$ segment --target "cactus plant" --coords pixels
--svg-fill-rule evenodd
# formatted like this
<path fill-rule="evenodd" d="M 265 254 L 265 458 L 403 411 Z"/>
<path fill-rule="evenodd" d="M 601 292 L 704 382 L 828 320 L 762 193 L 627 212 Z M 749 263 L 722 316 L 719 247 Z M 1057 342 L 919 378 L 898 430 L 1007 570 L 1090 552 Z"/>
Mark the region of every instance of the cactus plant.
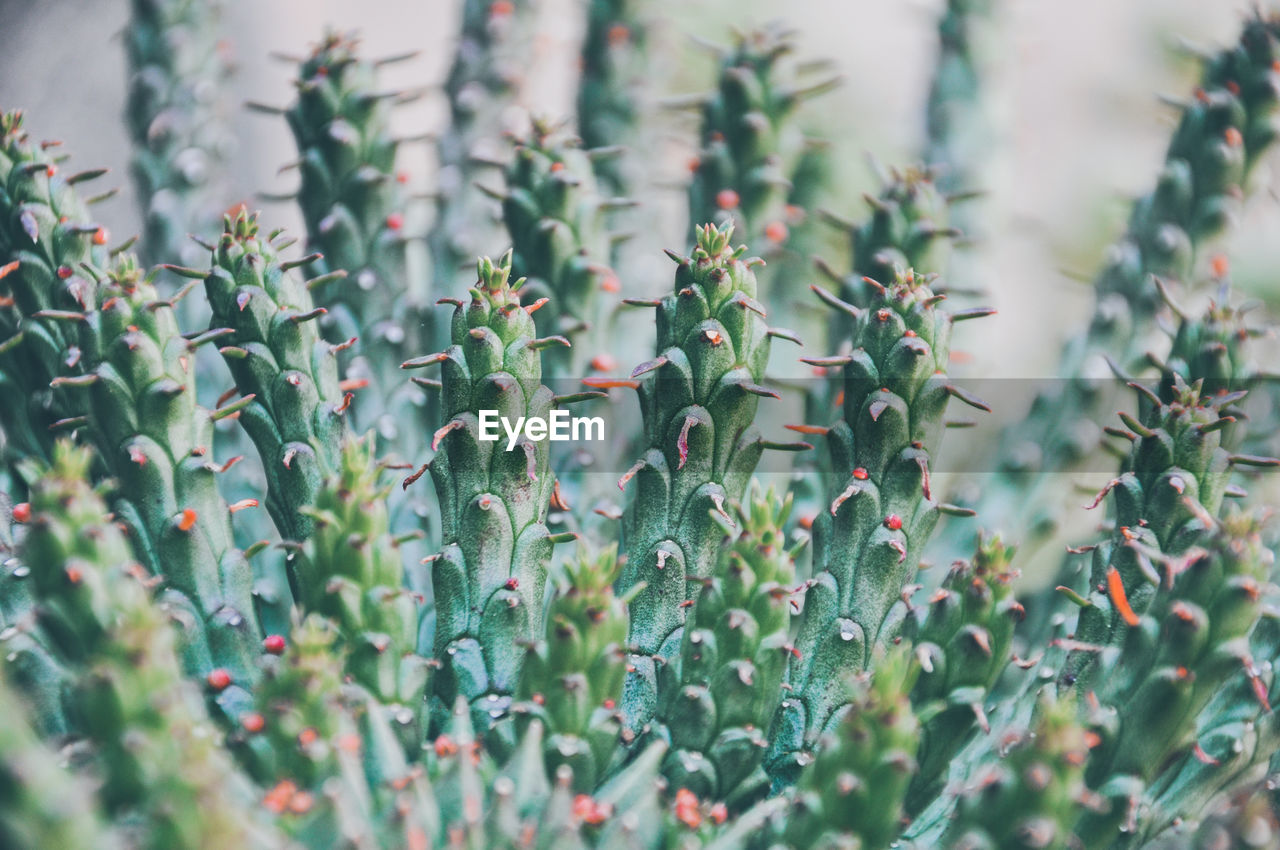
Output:
<path fill-rule="evenodd" d="M 406 369 L 441 364 L 443 406 L 447 419 L 431 441 L 436 452 L 429 466 L 441 508 L 444 547 L 431 561 L 436 604 L 434 652 L 442 664 L 435 691 L 442 705 L 449 708 L 460 695 L 473 705 L 478 718 L 498 719 L 507 710 L 517 686 L 524 654 L 518 643 L 536 640 L 541 635 L 547 566 L 554 544 L 572 539 L 574 534 L 552 535 L 544 524 L 556 480 L 548 464 L 548 443 L 521 435 L 509 451 L 494 439 L 482 439 L 480 410 L 494 410 L 511 421 L 548 416 L 554 406 L 573 399 L 555 396 L 541 381 L 541 349 L 568 342 L 561 337 L 537 338 L 530 305 L 522 305 L 519 291 L 524 279 L 511 280 L 511 252 L 496 264 L 487 258 L 480 261 L 469 301 L 455 300 L 450 345 L 445 351 L 405 362 Z"/>
<path fill-rule="evenodd" d="M 146 221 L 141 253 L 147 262 L 185 263 L 198 251 L 188 238 L 188 233 L 211 237 L 217 226 L 217 184 L 234 141 L 220 102 L 222 81 L 230 71 L 226 43 L 219 38 L 219 4 L 185 0 L 134 0 L 123 36 L 130 69 L 126 121 L 135 150 L 131 171 Z"/>
<path fill-rule="evenodd" d="M 733 229 L 707 225 L 699 229 L 693 257 L 670 256 L 678 263 L 674 294 L 642 304 L 658 309 L 658 357 L 637 366 L 630 377 L 638 390 L 649 448 L 618 483 L 624 487 L 633 479 L 636 498 L 624 524 L 629 559 L 618 582 L 622 590 L 645 584 L 634 600 L 629 640 L 636 650 L 623 707 L 630 730 L 638 733 L 656 709 L 658 658 L 673 657 L 678 650 L 687 601 L 696 595 L 698 580 L 707 577 L 724 532 L 711 513 L 727 516 L 727 501 L 741 499 L 759 457 L 766 447 L 790 448 L 805 447 L 766 442 L 753 423 L 759 398 L 777 395 L 761 384 L 774 331 L 766 325 L 764 308 L 756 300 L 756 283 L 751 261 L 742 260 L 747 246 L 730 247 Z"/>
<path fill-rule="evenodd" d="M 108 237 L 113 209 L 80 194 L 99 169 L 72 174 L 55 143 L 32 143 L 17 112 L 0 115 L 0 670 L 0 843 L 6 847 L 591 848 L 1165 848 L 1275 844 L 1280 738 L 1280 576 L 1267 504 L 1274 499 L 1267 314 L 1236 301 L 1225 255 L 1206 263 L 1214 293 L 1195 293 L 1211 244 L 1229 228 L 1276 129 L 1280 19 L 1252 13 L 1236 46 L 1205 60 L 1200 91 L 1184 106 L 1155 191 L 1140 199 L 1100 278 L 1094 314 L 1063 355 L 1064 382 L 993 450 L 1002 467 L 956 507 L 941 490 L 979 478 L 944 468 L 951 401 L 988 407 L 949 378 L 953 324 L 994 311 L 949 308 L 947 282 L 957 201 L 985 152 L 971 147 L 980 28 L 1000 25 L 1000 4 L 955 0 L 942 10 L 942 48 L 924 114 L 924 165 L 885 169 L 867 218 L 849 223 L 815 205 L 851 208 L 840 170 L 848 147 L 817 114 L 795 123 L 815 66 L 790 62 L 804 40 L 781 25 L 741 35 L 719 61 L 696 140 L 644 111 L 666 69 L 662 21 L 624 0 L 587 3 L 575 141 L 553 117 L 522 128 L 526 76 L 546 57 L 534 3 L 466 0 L 444 93 L 450 116 L 438 140 L 430 282 L 421 274 L 390 107 L 411 97 L 382 89 L 384 61 L 363 58 L 358 36 L 331 30 L 301 59 L 289 108 L 264 110 L 294 133 L 306 256 L 239 206 L 224 218 L 222 235 L 177 246 L 210 199 L 193 145 L 220 152 L 209 108 L 222 99 L 211 4 L 138 0 L 125 40 L 134 74 L 129 110 L 153 271 Z M 1069 486 L 1044 473 L 1093 456 L 1100 433 L 1120 466 L 1092 502 L 1093 544 L 1069 549 L 1056 583 L 1021 581 Z M 701 227 L 662 297 L 641 298 L 656 233 L 681 201 L 660 191 L 672 170 Z M 589 399 L 606 426 L 596 445 L 555 446 L 557 418 Z M 851 256 L 817 264 L 831 284 L 814 285 L 800 255 L 828 248 L 814 225 L 839 224 Z M 770 363 L 781 314 L 826 348 Z M 623 243 L 620 188 L 654 206 L 625 252 Z M 1101 381 L 1115 374 L 1138 394 L 1113 421 Z M 653 356 L 620 379 L 612 365 L 657 330 Z M 240 438 L 253 440 L 265 477 L 222 454 Z M 787 427 L 824 445 L 765 438 L 803 405 L 809 418 Z M 1265 295 L 1247 245 L 1236 285 Z M 765 278 L 733 234 L 747 233 L 772 261 Z M 458 278 L 479 248 L 501 248 L 502 260 L 479 259 L 467 292 Z M 451 308 L 446 334 L 426 307 L 427 290 Z M 802 401 L 790 376 L 811 370 L 837 380 L 811 382 Z M 830 314 L 793 309 L 806 284 Z M 592 490 L 617 472 L 622 508 Z M 691 174 L 677 162 L 693 143 L 701 153 Z M 1025 463 L 1026 439 L 1043 440 L 1043 457 Z M 275 530 L 251 524 L 261 499 Z M 164 275 L 191 281 L 162 298 Z M 656 313 L 613 309 L 612 295 Z"/>

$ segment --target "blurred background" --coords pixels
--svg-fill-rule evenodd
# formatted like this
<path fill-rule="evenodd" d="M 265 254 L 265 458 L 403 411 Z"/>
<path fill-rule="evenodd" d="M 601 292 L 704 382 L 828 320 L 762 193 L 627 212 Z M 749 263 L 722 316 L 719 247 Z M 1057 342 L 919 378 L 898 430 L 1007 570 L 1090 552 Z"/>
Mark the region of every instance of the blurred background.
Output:
<path fill-rule="evenodd" d="M 982 275 L 1000 312 L 972 365 L 978 375 L 1027 377 L 1051 374 L 1058 354 L 1057 344 L 1085 314 L 1091 299 L 1088 287 L 1065 273 L 1089 276 L 1123 223 L 1129 200 L 1152 183 L 1173 122 L 1159 95 L 1184 96 L 1196 73 L 1189 48 L 1229 44 L 1253 3 L 1248 0 L 1079 0 L 1069 6 L 1008 0 L 998 63 L 996 119 L 1004 135 L 988 194 L 999 228 L 982 262 Z M 800 32 L 803 57 L 833 59 L 844 79 L 841 88 L 806 105 L 800 121 L 833 141 L 841 193 L 829 206 L 843 216 L 862 215 L 862 193 L 876 187 L 865 156 L 904 166 L 916 159 L 923 137 L 923 102 L 933 68 L 940 3 L 923 0 L 792 0 L 784 4 L 750 0 L 655 1 L 651 13 L 663 28 L 653 45 L 679 61 L 654 61 L 661 93 L 675 95 L 702 92 L 710 83 L 715 61 L 693 38 L 727 44 L 731 31 L 781 18 Z M 420 51 L 418 59 L 386 68 L 386 83 L 410 88 L 433 87 L 426 98 L 395 116 L 406 136 L 440 128 L 448 115 L 439 86 L 450 64 L 460 8 L 453 0 L 272 0 L 264 2 L 225 1 L 222 15 L 233 65 L 231 122 L 237 142 L 229 170 L 235 196 L 255 206 L 255 191 L 287 191 L 293 179 L 277 170 L 295 154 L 285 122 L 238 107 L 247 100 L 283 105 L 290 100 L 293 68 L 271 54 L 299 55 L 319 39 L 326 25 L 359 32 L 370 56 Z M 140 218 L 126 170 L 129 152 L 122 114 L 127 77 L 119 32 L 128 14 L 127 0 L 0 0 L 0 106 L 27 110 L 36 132 L 66 141 L 80 163 L 112 165 L 122 192 L 101 213 L 116 234 L 139 231 Z M 566 119 L 572 114 L 583 4 L 574 0 L 542 0 L 535 66 L 528 69 L 519 102 L 530 114 Z M 1258 192 L 1230 251 L 1238 288 L 1272 299 L 1271 275 L 1280 245 L 1260 236 L 1280 225 L 1280 209 L 1274 201 L 1274 170 L 1263 164 L 1258 180 L 1271 189 Z M 658 112 L 677 175 L 697 139 L 692 115 Z M 405 147 L 403 166 L 423 191 L 430 191 L 434 148 L 425 143 Z M 678 214 L 654 219 L 667 225 L 660 244 L 677 249 L 690 241 Z M 271 218 L 297 231 L 302 223 L 293 203 L 268 205 Z M 672 185 L 667 192 L 675 210 L 683 208 L 682 190 Z"/>

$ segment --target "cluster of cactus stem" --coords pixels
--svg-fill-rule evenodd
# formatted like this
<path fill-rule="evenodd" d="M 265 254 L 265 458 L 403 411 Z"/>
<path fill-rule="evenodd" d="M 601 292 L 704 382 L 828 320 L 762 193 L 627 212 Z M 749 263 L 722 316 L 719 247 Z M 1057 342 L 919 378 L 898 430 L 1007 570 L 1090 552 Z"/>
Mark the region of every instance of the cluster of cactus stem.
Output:
<path fill-rule="evenodd" d="M 327 33 L 298 63 L 295 95 L 283 115 L 297 142 L 299 241 L 239 205 L 210 233 L 207 208 L 234 208 L 210 178 L 227 149 L 216 120 L 224 61 L 210 4 L 138 0 L 127 33 L 135 172 L 146 218 L 139 258 L 112 239 L 83 188 L 104 170 L 71 171 L 55 142 L 35 143 L 18 111 L 0 115 L 0 586 L 0 837 L 3 847 L 585 847 L 1136 848 L 1271 846 L 1279 832 L 1280 575 L 1265 501 L 1271 424 L 1251 402 L 1269 389 L 1250 343 L 1267 329 L 1231 296 L 1226 258 L 1214 256 L 1208 309 L 1188 310 L 1212 242 L 1231 227 L 1280 115 L 1280 18 L 1251 15 L 1237 44 L 1205 60 L 1201 84 L 1184 105 L 1155 190 L 1140 199 L 1098 278 L 1096 311 L 1063 353 L 1063 381 L 1004 435 L 1000 469 L 952 505 L 937 481 L 950 405 L 990 408 L 948 376 L 955 325 L 995 311 L 951 303 L 952 205 L 980 172 L 985 28 L 1003 5 L 957 0 L 943 9 L 924 163 L 888 169 L 863 221 L 834 220 L 849 240 L 848 273 L 819 260 L 822 284 L 791 260 L 819 240 L 806 227 L 830 172 L 824 140 L 803 138 L 796 115 L 834 80 L 800 81 L 823 63 L 790 62 L 797 38 L 780 27 L 739 34 L 720 59 L 687 175 L 692 242 L 670 251 L 675 283 L 649 286 L 621 242 L 619 209 L 644 196 L 653 154 L 643 142 L 654 23 L 629 0 L 592 0 L 586 11 L 576 123 L 540 120 L 506 137 L 535 38 L 534 3 L 466 0 L 447 82 L 434 222 L 416 234 L 389 112 L 414 98 L 379 88 L 379 68 L 352 34 Z M 1068 552 L 1049 591 L 1021 590 L 1024 557 L 1062 517 L 1049 474 L 1107 450 L 1115 473 L 1090 503 L 1100 527 Z M 583 482 L 584 467 L 533 427 L 570 411 L 628 404 L 634 389 L 639 414 L 606 416 L 610 447 L 628 446 L 613 504 Z M 788 404 L 772 342 L 813 336 L 797 367 L 814 371 L 796 441 L 777 440 L 770 407 Z M 617 335 L 646 325 L 627 305 L 655 311 L 654 356 L 619 375 Z M 770 325 L 808 285 L 821 313 L 801 335 Z M 224 443 L 246 445 L 266 474 L 255 497 L 228 501 L 245 484 Z M 1099 374 L 1128 381 L 1137 402 L 1112 416 Z M 765 450 L 784 451 L 793 479 L 766 487 Z M 271 527 L 247 524 L 236 515 L 260 506 Z"/>

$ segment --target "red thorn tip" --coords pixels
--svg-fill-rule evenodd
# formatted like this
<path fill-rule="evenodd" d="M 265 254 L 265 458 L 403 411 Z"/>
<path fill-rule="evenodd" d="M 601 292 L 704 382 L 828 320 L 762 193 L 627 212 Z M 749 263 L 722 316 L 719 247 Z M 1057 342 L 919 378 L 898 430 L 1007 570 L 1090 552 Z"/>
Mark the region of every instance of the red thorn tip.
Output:
<path fill-rule="evenodd" d="M 1243 139 L 1242 135 L 1238 129 L 1234 127 L 1228 127 L 1224 132 L 1224 139 L 1228 147 L 1235 148 L 1239 147 L 1243 145 Z"/>
<path fill-rule="evenodd" d="M 781 221 L 773 221 L 766 226 L 765 231 L 765 235 L 767 239 L 775 243 L 780 243 L 785 242 L 789 235 L 787 225 Z"/>
<path fill-rule="evenodd" d="M 717 193 L 716 199 L 716 203 L 718 207 L 724 210 L 730 210 L 738 208 L 740 200 L 738 193 L 731 189 L 724 189 Z"/>
<path fill-rule="evenodd" d="M 190 531 L 197 521 L 197 512 L 190 508 L 183 510 L 177 525 L 179 530 L 185 532 Z"/>
<path fill-rule="evenodd" d="M 902 528 L 903 522 L 899 516 L 895 514 L 889 514 L 883 521 L 885 527 L 893 531 L 897 531 Z"/>
<path fill-rule="evenodd" d="M 263 641 L 263 648 L 265 652 L 274 655 L 279 655 L 283 653 L 286 647 L 286 641 L 284 637 L 278 634 L 273 634 L 267 636 Z"/>
<path fill-rule="evenodd" d="M 68 582 L 72 585 L 79 585 L 83 578 L 83 573 L 79 568 L 72 566 L 66 568 L 65 572 Z"/>
<path fill-rule="evenodd" d="M 565 168 L 564 162 L 557 161 L 550 164 L 550 171 L 553 173 L 557 173 L 563 171 Z"/>
<path fill-rule="evenodd" d="M 259 506 L 259 500 L 252 498 L 246 498 L 229 505 L 228 509 L 230 513 L 235 513 L 242 510 Z M 191 512 L 193 516 L 192 522 L 194 522 L 194 512 Z"/>
<path fill-rule="evenodd" d="M 1212 272 L 1215 277 L 1222 278 L 1228 275 L 1230 268 L 1229 260 L 1225 254 L 1215 254 L 1211 260 Z"/>
<path fill-rule="evenodd" d="M 519 585 L 518 578 L 513 577 L 506 579 L 505 586 L 507 590 L 516 590 Z"/>
<path fill-rule="evenodd" d="M 241 722 L 244 729 L 251 734 L 256 734 L 262 731 L 265 727 L 265 718 L 260 714 L 256 712 L 251 712 L 242 717 Z"/>
<path fill-rule="evenodd" d="M 206 680 L 208 685 L 214 690 L 220 692 L 229 687 L 232 682 L 232 678 L 229 672 L 224 668 L 216 668 L 207 675 Z"/>
<path fill-rule="evenodd" d="M 862 467 L 857 467 L 852 472 L 852 476 L 858 480 L 868 480 L 869 475 L 866 469 Z"/>
<path fill-rule="evenodd" d="M 106 244 L 109 238 L 109 234 L 106 228 L 100 227 L 95 230 L 91 240 L 95 245 L 102 246 Z"/>
<path fill-rule="evenodd" d="M 23 502 L 15 505 L 12 511 L 13 520 L 18 523 L 28 523 L 31 518 L 31 505 L 27 502 Z"/>
<path fill-rule="evenodd" d="M 397 212 L 393 212 L 387 216 L 386 221 L 387 228 L 394 231 L 399 231 L 402 227 L 404 222 L 403 215 Z"/>
<path fill-rule="evenodd" d="M 72 267 L 65 265 L 60 265 L 57 270 L 56 273 L 59 278 L 65 280 L 71 277 L 73 273 Z"/>
<path fill-rule="evenodd" d="M 617 46 L 626 43 L 630 38 L 630 30 L 626 25 L 619 23 L 615 23 L 609 28 L 607 36 L 608 43 L 612 46 Z"/>
<path fill-rule="evenodd" d="M 408 172 L 401 171 L 396 173 L 396 179 L 398 183 L 405 184 L 409 182 L 410 178 Z"/>

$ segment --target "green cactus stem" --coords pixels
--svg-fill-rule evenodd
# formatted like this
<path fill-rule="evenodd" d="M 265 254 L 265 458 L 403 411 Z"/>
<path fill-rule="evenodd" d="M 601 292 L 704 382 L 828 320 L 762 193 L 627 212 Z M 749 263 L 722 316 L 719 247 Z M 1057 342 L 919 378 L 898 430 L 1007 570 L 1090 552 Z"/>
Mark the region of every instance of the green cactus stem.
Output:
<path fill-rule="evenodd" d="M 774 828 L 782 847 L 797 848 L 820 846 L 886 847 L 899 833 L 905 795 L 917 766 L 913 756 L 918 746 L 919 726 L 908 697 L 918 670 L 907 652 L 899 650 L 880 659 L 874 666 L 874 672 L 865 672 L 845 682 L 846 695 L 840 702 L 848 706 L 831 729 L 829 737 L 812 762 L 802 771 L 795 794 L 784 817 L 775 819 Z"/>
<path fill-rule="evenodd" d="M 645 112 L 643 89 L 648 70 L 647 53 L 649 26 L 638 0 L 592 0 L 588 3 L 586 29 L 581 51 L 581 76 L 577 92 L 578 133 L 587 149 L 634 146 L 641 129 L 641 119 Z M 616 195 L 628 194 L 632 190 L 635 178 L 625 158 L 595 158 L 592 163 L 598 178 Z"/>
<path fill-rule="evenodd" d="M 963 789 L 957 812 L 943 845 L 951 850 L 978 850 L 982 848 L 1040 848 L 1056 850 L 1077 846 L 1071 825 L 1085 795 L 1084 770 L 1089 751 L 1089 734 L 1077 718 L 1073 700 L 1055 700 L 1045 697 L 1040 700 L 1032 727 L 1004 738 L 1005 753 L 982 767 Z"/>
<path fill-rule="evenodd" d="M 443 665 L 436 677 L 437 709 L 463 696 L 477 712 L 477 725 L 485 728 L 508 711 L 526 653 L 523 647 L 543 634 L 543 598 L 547 566 L 554 544 L 573 539 L 573 534 L 551 535 L 545 524 L 556 478 L 549 467 L 549 442 L 521 434 L 509 452 L 497 439 L 482 439 L 480 410 L 495 410 L 512 423 L 523 417 L 547 418 L 556 404 L 582 397 L 556 397 L 541 381 L 541 350 L 567 341 L 560 337 L 537 338 L 531 305 L 522 306 L 519 290 L 524 280 L 511 281 L 511 252 L 498 263 L 481 259 L 468 302 L 455 299 L 450 346 L 443 352 L 405 362 L 404 368 L 442 365 L 442 404 L 446 422 L 433 436 L 434 457 L 428 464 L 441 510 L 444 548 L 430 559 L 436 603 L 434 655 Z"/>
<path fill-rule="evenodd" d="M 832 89 L 838 80 L 832 76 L 815 82 L 806 80 L 787 62 L 795 47 L 795 32 L 771 26 L 739 36 L 734 46 L 722 53 L 716 91 L 696 102 L 703 109 L 699 152 L 693 165 L 689 194 L 690 221 L 699 222 L 734 223 L 753 243 L 765 238 L 768 224 L 783 221 L 792 175 L 803 146 L 803 140 L 792 121 L 794 112 L 803 101 Z M 814 64 L 809 71 L 823 71 L 827 66 Z"/>
<path fill-rule="evenodd" d="M 387 498 L 393 485 L 381 481 L 385 471 L 376 460 L 374 437 L 370 434 L 361 439 L 349 439 L 342 448 L 341 467 L 319 490 L 314 504 L 302 509 L 316 525 L 297 563 L 299 602 L 304 610 L 318 612 L 334 620 L 345 645 L 346 672 L 391 711 L 413 741 L 421 741 L 430 664 L 416 653 L 422 600 L 406 588 L 399 538 L 391 536 Z"/>
<path fill-rule="evenodd" d="M 1126 230 L 1097 276 L 1094 313 L 1086 330 L 1065 345 L 1058 373 L 1064 378 L 1036 399 L 1025 419 L 1005 430 L 1000 443 L 1006 447 L 999 474 L 990 478 L 980 496 L 965 500 L 979 511 L 987 527 L 1028 529 L 1024 544 L 1039 541 L 1052 530 L 1055 520 L 1046 505 L 1056 473 L 1070 468 L 1093 452 L 1102 436 L 1093 424 L 1104 419 L 1098 406 L 1111 403 L 1094 378 L 1108 373 L 1102 358 L 1107 355 L 1126 370 L 1149 349 L 1164 302 L 1156 280 L 1186 283 L 1193 279 L 1197 262 L 1234 221 L 1254 166 L 1274 140 L 1278 99 L 1274 63 L 1280 56 L 1280 19 L 1257 16 L 1248 19 L 1238 43 L 1206 61 L 1201 85 L 1183 106 L 1156 187 L 1135 203 Z"/>
<path fill-rule="evenodd" d="M 769 781 L 761 765 L 768 745 L 766 735 L 781 696 L 786 665 L 792 654 L 789 632 L 795 585 L 795 559 L 807 538 L 788 548 L 785 530 L 792 504 L 790 497 L 780 499 L 774 491 L 762 492 L 757 483 L 746 504 L 735 511 L 735 522 L 722 521 L 732 544 L 721 552 L 720 562 L 697 597 L 686 622 L 679 654 L 663 669 L 659 683 L 661 736 L 673 745 L 662 768 L 672 788 L 688 790 L 701 798 L 728 802 L 737 809 L 768 790 Z"/>
<path fill-rule="evenodd" d="M 618 291 L 617 277 L 609 267 L 610 239 L 604 216 L 612 202 L 599 192 L 588 153 L 544 122 L 535 122 L 531 134 L 516 141 L 514 159 L 506 170 L 507 191 L 501 195 L 504 219 L 513 244 L 513 274 L 529 279 L 523 295 L 531 303 L 546 296 L 551 303 L 534 314 L 539 334 L 564 336 L 574 342 L 573 348 L 549 351 L 544 357 L 544 370 L 549 380 L 582 378 L 592 372 L 592 361 L 608 351 L 608 317 L 613 311 L 605 301 L 606 293 Z"/>
<path fill-rule="evenodd" d="M 38 617 L 75 673 L 74 700 L 78 725 L 93 747 L 93 768 L 103 776 L 99 797 L 108 812 L 135 814 L 141 820 L 133 847 L 206 847 L 209 843 L 248 846 L 284 846 L 272 828 L 255 810 L 252 788 L 220 745 L 221 735 L 208 716 L 200 690 L 183 677 L 170 613 L 152 601 L 151 578 L 134 560 L 126 536 L 108 518 L 104 501 L 88 484 L 89 454 L 65 443 L 55 448 L 53 466 L 38 477 L 27 510 L 29 527 L 18 551 L 24 563 L 40 565 L 33 571 Z M 205 687 L 212 691 L 228 689 L 232 676 L 220 668 L 208 674 Z"/>
<path fill-rule="evenodd" d="M 500 214 L 477 187 L 477 180 L 498 162 L 502 149 L 502 134 L 509 129 L 505 113 L 517 98 L 520 76 L 530 57 L 535 15 L 532 0 L 465 0 L 456 52 L 444 86 L 449 105 L 450 123 L 438 142 L 439 171 L 436 188 L 439 200 L 428 242 L 435 271 L 433 285 L 435 293 L 448 293 L 461 283 L 467 266 L 486 246 L 501 242 L 496 223 Z"/>
<path fill-rule="evenodd" d="M 764 448 L 804 449 L 808 445 L 768 443 L 754 425 L 759 398 L 778 396 L 762 384 L 772 336 L 790 334 L 767 327 L 764 308 L 756 299 L 755 260 L 743 260 L 747 246 L 729 247 L 734 228 L 700 227 L 692 258 L 670 254 L 677 263 L 674 292 L 657 301 L 632 302 L 658 309 L 658 357 L 637 366 L 627 384 L 638 389 L 648 449 L 618 484 L 632 487 L 636 495 L 623 521 L 628 560 L 617 586 L 623 593 L 642 582 L 646 585 L 633 600 L 629 640 L 635 652 L 623 706 L 630 732 L 640 733 L 656 709 L 658 659 L 674 658 L 679 652 L 687 601 L 694 599 L 712 569 L 725 532 L 712 513 L 728 517 L 728 504 L 741 498 Z M 616 385 L 620 382 L 587 382 L 595 386 Z"/>
<path fill-rule="evenodd" d="M 997 679 L 1011 661 L 1015 627 L 1026 613 L 1013 594 L 1012 583 L 1017 574 L 1010 568 L 1014 550 L 996 538 L 981 541 L 972 559 L 955 563 L 937 592 L 929 600 L 929 607 L 914 641 L 916 654 L 923 668 L 911 697 L 922 722 L 921 748 L 917 756 L 920 767 L 908 799 L 908 810 L 913 813 L 939 793 L 951 759 L 975 730 L 990 731 L 984 708 Z"/>
<path fill-rule="evenodd" d="M 545 730 L 544 750 L 548 772 L 555 776 L 562 764 L 572 768 L 574 788 L 583 794 L 594 789 L 606 775 L 618 748 L 621 729 L 618 712 L 626 666 L 627 601 L 613 594 L 613 583 L 621 569 L 615 545 L 593 555 L 582 549 L 576 559 L 565 566 L 547 614 L 545 638 L 529 646 L 513 711 L 527 734 L 528 722 L 538 721 Z"/>
<path fill-rule="evenodd" d="M 234 142 L 220 104 L 220 90 L 229 70 L 227 49 L 219 34 L 220 4 L 195 0 L 132 0 L 124 36 L 129 72 L 126 122 L 133 147 L 132 173 L 146 224 L 140 248 L 146 263 L 187 263 L 198 249 L 189 241 L 188 233 L 212 238 L 217 228 L 219 204 L 216 190 L 225 160 Z"/>
<path fill-rule="evenodd" d="M 849 315 L 854 322 L 851 352 L 833 357 L 803 359 L 811 365 L 843 368 L 842 415 L 832 427 L 799 426 L 800 430 L 825 434 L 831 454 L 829 505 L 814 522 L 814 577 L 806 593 L 804 616 L 797 639 L 798 657 L 787 674 L 791 693 L 784 702 L 774 743 L 770 770 L 782 776 L 795 769 L 795 754 L 817 741 L 844 693 L 839 687 L 839 672 L 864 670 L 875 648 L 895 640 L 911 610 L 903 592 L 918 569 L 924 546 L 941 512 L 961 512 L 941 502 L 932 489 L 930 473 L 950 397 L 985 410 L 985 404 L 948 381 L 949 343 L 954 321 L 988 315 L 991 310 L 979 309 L 952 314 L 938 306 L 945 296 L 934 294 L 927 280 L 908 269 L 888 285 L 871 282 L 872 300 L 862 309 L 815 288 L 825 302 Z"/>
<path fill-rule="evenodd" d="M 60 764 L 58 754 L 36 737 L 31 715 L 22 701 L 19 691 L 0 676 L 0 712 L 6 719 L 0 726 L 0 796 L 0 845 L 16 848 L 59 847 L 95 847 L 111 850 L 125 847 L 121 834 L 107 823 L 98 808 L 91 783 L 84 777 L 75 775 Z"/>
<path fill-rule="evenodd" d="M 55 437 L 49 426 L 71 417 L 64 399 L 51 386 L 54 378 L 77 375 L 76 364 L 66 361 L 80 343 L 75 325 L 33 317 L 47 311 L 77 312 L 95 306 L 93 280 L 79 269 L 86 262 L 98 268 L 106 267 L 108 232 L 91 220 L 89 207 L 75 188 L 103 174 L 105 170 L 65 173 L 66 161 L 50 153 L 57 143 L 32 143 L 25 130 L 23 113 L 15 111 L 0 114 L 0 279 L 4 303 L 0 305 L 0 329 L 5 337 L 0 349 L 0 385 L 14 403 L 3 406 L 0 416 L 6 439 L 6 459 L 9 466 L 22 457 L 48 457 Z"/>
<path fill-rule="evenodd" d="M 307 260 L 286 261 L 279 258 L 281 232 L 261 237 L 257 217 L 241 209 L 234 218 L 227 216 L 208 271 L 180 270 L 202 278 L 212 312 L 211 332 L 217 336 L 222 357 L 232 373 L 241 398 L 239 420 L 257 447 L 267 476 L 267 508 L 285 540 L 304 541 L 310 536 L 315 522 L 302 509 L 313 504 L 325 477 L 341 469 L 341 450 L 350 433 L 345 415 L 352 400 L 338 378 L 337 353 L 341 349 L 322 340 L 313 322 L 326 312 L 313 304 L 307 284 L 293 271 Z"/>
<path fill-rule="evenodd" d="M 407 174 L 395 170 L 399 144 L 390 129 L 392 110 L 415 97 L 412 92 L 384 91 L 377 87 L 380 68 L 405 56 L 378 61 L 363 59 L 355 35 L 329 32 L 298 67 L 297 98 L 286 113 L 297 146 L 300 181 L 296 197 L 306 225 L 308 251 L 320 255 L 308 268 L 317 277 L 315 301 L 328 310 L 320 325 L 334 344 L 356 338 L 349 354 L 348 378 L 371 383 L 355 400 L 355 415 L 361 426 L 375 425 L 385 440 L 393 440 L 408 458 L 421 448 L 417 429 L 405 427 L 398 412 L 420 400 L 421 390 L 403 380 L 395 366 L 413 349 L 419 311 L 425 298 L 418 281 L 410 279 L 406 246 Z"/>

